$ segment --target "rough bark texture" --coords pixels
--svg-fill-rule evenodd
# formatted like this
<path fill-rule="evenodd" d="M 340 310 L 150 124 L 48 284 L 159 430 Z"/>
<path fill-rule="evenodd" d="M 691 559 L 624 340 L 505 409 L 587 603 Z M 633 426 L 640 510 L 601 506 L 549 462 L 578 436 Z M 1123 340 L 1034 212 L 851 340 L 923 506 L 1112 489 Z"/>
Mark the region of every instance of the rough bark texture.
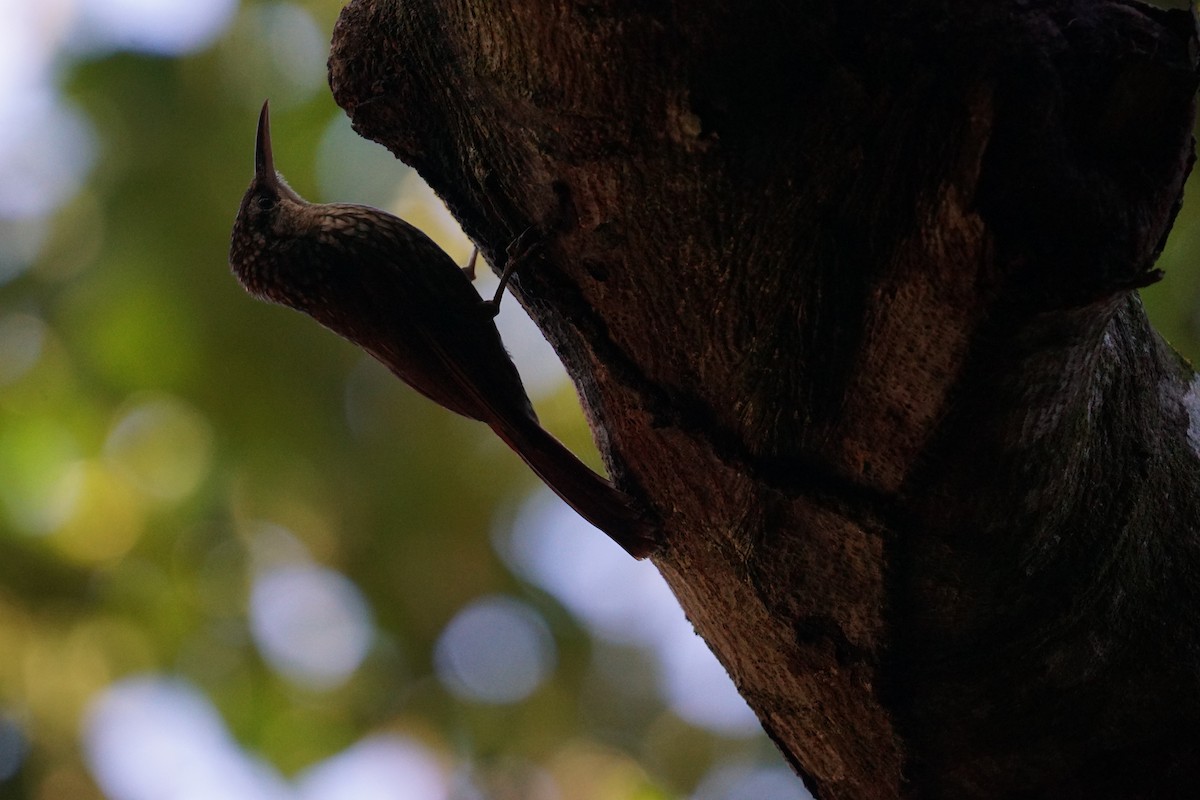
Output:
<path fill-rule="evenodd" d="M 1152 265 L 1175 214 L 1191 159 L 1196 40 L 1191 15 L 1115 0 L 802 0 L 354 0 L 334 31 L 330 85 L 358 129 L 419 170 L 496 264 L 511 239 L 533 224 L 546 232 L 544 252 L 515 278 L 517 294 L 569 366 L 615 479 L 661 519 L 662 550 L 654 559 L 686 611 L 810 789 L 820 798 L 1188 797 L 1200 777 L 1200 382 L 1149 328 L 1134 289 L 1155 279 Z"/>

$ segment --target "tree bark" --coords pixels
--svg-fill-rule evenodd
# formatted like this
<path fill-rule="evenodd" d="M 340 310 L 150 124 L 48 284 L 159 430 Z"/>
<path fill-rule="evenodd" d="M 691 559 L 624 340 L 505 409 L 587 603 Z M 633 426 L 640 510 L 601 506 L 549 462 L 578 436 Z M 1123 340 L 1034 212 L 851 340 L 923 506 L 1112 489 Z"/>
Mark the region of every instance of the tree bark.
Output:
<path fill-rule="evenodd" d="M 439 193 L 493 264 L 528 226 L 543 232 L 545 247 L 513 280 L 516 294 L 558 351 L 576 382 L 611 475 L 661 522 L 656 566 L 784 754 L 818 798 L 1169 797 L 1189 795 L 1200 773 L 1200 380 L 1149 328 L 1135 290 L 1159 277 L 1152 266 L 1177 210 L 1191 160 L 1197 42 L 1191 15 L 1123 0 L 909 0 L 687 0 L 353 0 L 335 27 L 330 85 L 359 132 L 388 146 Z"/>

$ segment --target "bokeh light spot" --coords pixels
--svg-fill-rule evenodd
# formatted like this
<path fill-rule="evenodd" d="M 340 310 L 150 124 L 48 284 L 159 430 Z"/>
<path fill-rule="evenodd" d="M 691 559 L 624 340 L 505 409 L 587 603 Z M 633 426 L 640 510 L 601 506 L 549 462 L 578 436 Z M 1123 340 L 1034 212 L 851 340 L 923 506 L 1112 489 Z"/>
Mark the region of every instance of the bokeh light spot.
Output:
<path fill-rule="evenodd" d="M 656 648 L 660 665 L 660 691 L 673 711 L 686 721 L 727 736 L 751 736 L 761 732 L 761 725 L 705 642 L 691 630 L 690 623 L 676 629 L 669 639 L 660 642 Z"/>
<path fill-rule="evenodd" d="M 91 127 L 84 117 L 48 90 L 36 90 L 17 94 L 0 105 L 0 217 L 23 219 L 45 216 L 56 209 L 78 191 L 93 161 L 94 145 Z"/>
<path fill-rule="evenodd" d="M 674 596 L 651 563 L 634 561 L 615 543 L 581 518 L 547 489 L 530 494 L 513 523 L 511 540 L 500 545 L 504 557 L 520 575 L 551 593 L 600 637 L 621 644 L 652 645 L 676 628 L 683 615 Z"/>
<path fill-rule="evenodd" d="M 17 95 L 48 83 L 52 57 L 70 14 L 69 3 L 63 0 L 34 3 L 14 2 L 10 0 L 2 5 L 4 23 L 0 28 L 0 107 L 5 106 Z"/>
<path fill-rule="evenodd" d="M 361 665 L 373 641 L 374 630 L 369 609 L 355 585 L 339 573 L 314 565 L 293 565 L 264 570 L 255 579 L 250 602 L 250 618 L 253 637 L 264 657 L 276 670 L 295 683 L 317 690 L 331 689 L 341 684 Z"/>
<path fill-rule="evenodd" d="M 202 49 L 211 43 L 229 24 L 238 5 L 237 0 L 81 0 L 73 44 L 83 50 L 132 50 L 162 55 L 180 55 Z"/>
<path fill-rule="evenodd" d="M 209 423 L 199 412 L 179 399 L 163 395 L 144 400 L 124 411 L 112 427 L 105 445 L 105 453 L 109 460 L 123 469 L 142 492 L 165 501 L 179 501 L 194 491 L 207 472 L 211 461 L 212 447 L 212 432 Z"/>
<path fill-rule="evenodd" d="M 659 664 L 659 692 L 675 712 L 691 723 L 728 735 L 747 736 L 759 732 L 759 723 L 705 643 L 696 634 L 661 576 L 650 563 L 632 561 L 618 546 L 575 514 L 547 490 L 532 494 L 514 521 L 512 538 L 498 544 L 502 554 L 520 575 L 550 592 L 598 636 L 615 643 L 638 645 L 653 652 Z"/>
<path fill-rule="evenodd" d="M 73 466 L 65 481 L 69 489 L 64 493 L 75 500 L 63 525 L 53 535 L 53 541 L 63 553 L 78 561 L 98 563 L 118 558 L 128 552 L 144 530 L 144 510 L 140 493 L 124 475 L 99 462 L 81 461 Z"/>
<path fill-rule="evenodd" d="M 553 641 L 541 617 L 526 605 L 508 598 L 496 596 L 478 600 L 460 611 L 444 629 L 436 645 L 435 661 L 439 678 L 451 692 L 464 699 L 500 704 L 517 702 L 529 696 L 546 678 L 555 667 L 556 657 Z"/>
<path fill-rule="evenodd" d="M 787 769 L 780 767 L 763 767 L 740 764 L 720 766 L 709 773 L 692 796 L 692 800 L 799 800 L 812 800 L 812 796 L 805 788 L 797 776 Z"/>
<path fill-rule="evenodd" d="M 300 775 L 297 781 L 299 797 L 303 800 L 444 800 L 448 794 L 448 783 L 445 770 L 429 749 L 409 739 L 391 735 L 380 735 L 363 740 L 345 751 L 324 761 Z"/>
<path fill-rule="evenodd" d="M 85 754 L 92 773 L 110 800 L 212 800 L 286 800 L 292 797 L 291 789 L 269 766 L 244 754 L 230 736 L 216 711 L 204 696 L 184 682 L 141 676 L 115 683 L 94 700 L 86 715 L 83 733 Z"/>
<path fill-rule="evenodd" d="M 78 448 L 74 437 L 56 421 L 38 417 L 9 419 L 0 433 L 0 473 L 5 477 L 0 482 L 0 503 L 10 524 L 28 534 L 45 534 L 61 526 L 74 508 L 79 486 L 72 469 L 78 457 Z"/>

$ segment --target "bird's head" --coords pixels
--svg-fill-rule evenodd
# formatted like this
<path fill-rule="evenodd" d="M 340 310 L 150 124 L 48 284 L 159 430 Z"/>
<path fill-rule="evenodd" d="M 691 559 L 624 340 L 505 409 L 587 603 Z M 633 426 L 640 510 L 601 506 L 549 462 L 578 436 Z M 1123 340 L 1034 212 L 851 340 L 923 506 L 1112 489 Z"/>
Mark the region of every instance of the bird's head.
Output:
<path fill-rule="evenodd" d="M 258 122 L 255 156 L 255 174 L 242 200 L 233 230 L 230 253 L 230 266 L 239 280 L 250 293 L 264 299 L 300 308 L 302 298 L 295 294 L 313 275 L 304 275 L 300 270 L 304 265 L 296 263 L 296 247 L 312 227 L 314 220 L 313 206 L 298 195 L 275 169 L 272 154 L 268 103 L 264 102 Z"/>

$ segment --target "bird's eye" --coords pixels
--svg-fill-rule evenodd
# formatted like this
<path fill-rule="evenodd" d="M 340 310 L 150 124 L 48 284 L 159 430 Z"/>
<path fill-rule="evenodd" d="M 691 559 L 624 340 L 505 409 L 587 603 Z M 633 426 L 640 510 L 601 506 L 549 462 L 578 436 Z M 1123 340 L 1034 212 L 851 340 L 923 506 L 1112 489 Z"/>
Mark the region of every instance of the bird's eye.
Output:
<path fill-rule="evenodd" d="M 266 195 L 262 195 L 257 198 L 256 203 L 259 209 L 264 211 L 269 210 L 276 205 L 276 198 Z"/>

